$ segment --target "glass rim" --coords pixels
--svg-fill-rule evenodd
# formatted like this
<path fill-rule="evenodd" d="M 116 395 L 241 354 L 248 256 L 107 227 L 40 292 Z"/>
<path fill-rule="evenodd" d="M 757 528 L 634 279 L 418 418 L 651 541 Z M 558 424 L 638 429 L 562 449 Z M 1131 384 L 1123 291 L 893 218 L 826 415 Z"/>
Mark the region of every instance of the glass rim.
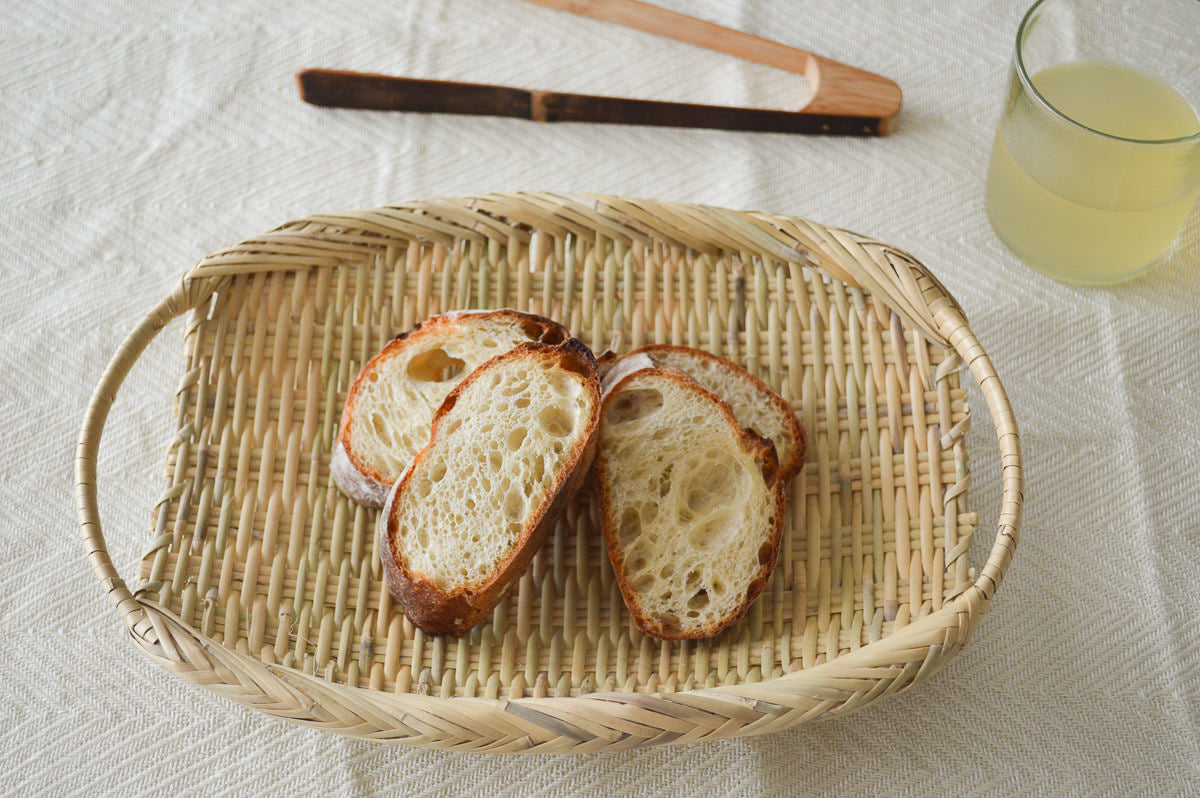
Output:
<path fill-rule="evenodd" d="M 1039 92 L 1027 72 L 1022 54 L 1022 47 L 1025 33 L 1032 20 L 1034 12 L 1048 0 L 1036 0 L 1024 14 L 1018 27 L 1014 51 L 1015 70 L 1023 86 L 1037 101 L 1041 106 L 1072 126 L 1110 140 L 1143 145 L 1174 145 L 1200 141 L 1200 129 L 1193 133 L 1178 137 L 1162 139 L 1145 139 L 1125 137 L 1107 133 L 1084 124 L 1058 108 Z"/>

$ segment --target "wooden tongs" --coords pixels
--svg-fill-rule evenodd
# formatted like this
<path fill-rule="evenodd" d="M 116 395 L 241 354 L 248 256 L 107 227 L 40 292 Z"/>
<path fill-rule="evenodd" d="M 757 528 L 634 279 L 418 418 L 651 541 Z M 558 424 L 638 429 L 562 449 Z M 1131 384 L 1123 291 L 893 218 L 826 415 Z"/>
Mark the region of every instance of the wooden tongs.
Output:
<path fill-rule="evenodd" d="M 791 111 L 630 99 L 321 69 L 305 69 L 296 74 L 302 99 L 312 104 L 331 107 L 517 117 L 542 122 L 593 122 L 771 132 L 854 135 L 888 135 L 903 100 L 899 86 L 887 78 L 782 44 L 634 0 L 528 0 L 535 3 L 656 34 L 804 76 L 815 91 L 802 109 Z"/>

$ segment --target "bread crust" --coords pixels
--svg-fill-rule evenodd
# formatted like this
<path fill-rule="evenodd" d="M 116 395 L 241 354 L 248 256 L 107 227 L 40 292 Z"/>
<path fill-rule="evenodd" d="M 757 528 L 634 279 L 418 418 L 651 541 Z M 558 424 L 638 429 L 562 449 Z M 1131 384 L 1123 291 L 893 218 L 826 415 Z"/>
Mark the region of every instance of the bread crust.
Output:
<path fill-rule="evenodd" d="M 398 355 L 415 342 L 440 334 L 458 324 L 466 317 L 491 317 L 511 320 L 522 325 L 532 341 L 555 345 L 570 339 L 570 333 L 564 326 L 546 317 L 506 308 L 495 310 L 470 310 L 454 311 L 428 318 L 411 329 L 394 337 L 375 356 L 368 360 L 351 383 L 339 422 L 339 431 L 331 461 L 331 478 L 344 493 L 355 502 L 374 508 L 383 507 L 393 484 L 389 478 L 372 467 L 354 450 L 350 440 L 349 431 L 363 385 L 393 357 Z"/>
<path fill-rule="evenodd" d="M 789 481 L 798 474 L 804 464 L 808 444 L 806 431 L 791 405 L 775 392 L 762 380 L 735 362 L 702 349 L 664 344 L 652 344 L 640 347 L 622 355 L 614 361 L 600 363 L 602 369 L 636 355 L 643 355 L 657 361 L 654 355 L 664 353 L 677 353 L 708 361 L 736 374 L 754 387 L 764 401 L 774 406 L 784 420 L 787 431 L 793 442 L 791 455 L 785 460 L 780 459 L 780 470 L 783 481 Z"/>
<path fill-rule="evenodd" d="M 643 608 L 629 578 L 624 552 L 619 543 L 617 527 L 612 508 L 612 499 L 607 476 L 609 465 L 603 447 L 598 451 L 593 468 L 600 508 L 600 519 L 604 541 L 622 596 L 636 626 L 651 637 L 668 640 L 697 639 L 713 637 L 742 618 L 767 585 L 777 563 L 781 541 L 786 498 L 786 483 L 779 468 L 774 443 L 751 430 L 740 428 L 729 405 L 681 370 L 655 364 L 631 368 L 617 376 L 612 370 L 607 375 L 601 410 L 602 418 L 611 397 L 626 383 L 646 371 L 653 371 L 711 399 L 737 434 L 737 440 L 758 464 L 772 490 L 774 502 L 765 554 L 760 551 L 759 568 L 748 586 L 742 602 L 726 616 L 706 626 L 688 629 L 666 627 Z"/>
<path fill-rule="evenodd" d="M 461 636 L 490 612 L 525 571 L 534 555 L 542 546 L 573 495 L 580 486 L 588 472 L 597 450 L 601 399 L 596 361 L 590 350 L 578 340 L 569 337 L 559 344 L 525 343 L 484 363 L 452 390 L 434 416 L 430 441 L 418 454 L 392 488 L 379 519 L 380 554 L 388 590 L 401 602 L 409 619 L 428 634 Z M 510 360 L 526 357 L 555 357 L 564 369 L 580 374 L 591 400 L 591 412 L 586 424 L 586 433 L 568 454 L 557 480 L 533 514 L 527 519 L 511 554 L 478 582 L 448 591 L 441 589 L 425 576 L 408 568 L 395 541 L 394 509 L 399 498 L 408 487 L 411 478 L 434 446 L 442 421 L 464 391 L 487 370 Z"/>

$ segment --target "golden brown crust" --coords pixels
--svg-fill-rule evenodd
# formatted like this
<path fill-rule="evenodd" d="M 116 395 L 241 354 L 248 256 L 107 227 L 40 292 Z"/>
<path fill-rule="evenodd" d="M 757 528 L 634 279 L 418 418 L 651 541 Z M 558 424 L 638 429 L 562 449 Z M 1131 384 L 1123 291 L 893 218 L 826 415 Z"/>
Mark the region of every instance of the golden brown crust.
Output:
<path fill-rule="evenodd" d="M 394 481 L 367 464 L 350 444 L 349 430 L 362 385 L 391 358 L 421 339 L 438 334 L 447 328 L 459 323 L 464 316 L 490 317 L 510 319 L 520 324 L 533 341 L 556 345 L 570 338 L 570 333 L 564 326 L 546 317 L 506 308 L 495 310 L 471 310 L 450 312 L 428 318 L 409 330 L 394 337 L 375 356 L 368 360 L 351 383 L 339 422 L 339 434 L 335 443 L 331 474 L 336 484 L 354 501 L 372 507 L 381 507 L 386 499 Z"/>
<path fill-rule="evenodd" d="M 597 364 L 602 380 L 609 370 L 621 356 L 611 350 L 606 350 L 597 357 Z"/>
<path fill-rule="evenodd" d="M 540 343 L 525 343 L 484 363 L 453 389 L 435 415 L 430 440 L 396 483 L 380 516 L 380 551 L 388 590 L 403 604 L 407 617 L 428 634 L 461 636 L 494 608 L 506 591 L 525 571 L 534 555 L 542 546 L 568 502 L 587 474 L 596 451 L 600 416 L 600 392 L 595 360 L 590 350 L 576 339 L 569 338 L 554 346 Z M 439 588 L 422 575 L 408 570 L 394 539 L 393 508 L 436 440 L 442 420 L 465 390 L 488 369 L 509 360 L 524 357 L 556 357 L 563 368 L 581 375 L 591 399 L 591 411 L 587 424 L 587 433 L 568 455 L 557 482 L 527 522 L 510 555 L 480 582 L 450 591 Z"/>
<path fill-rule="evenodd" d="M 735 373 L 753 386 L 766 402 L 776 407 L 784 420 L 790 437 L 793 442 L 792 451 L 787 460 L 780 462 L 780 474 L 783 481 L 790 481 L 804 466 L 807 447 L 807 433 L 791 405 L 774 391 L 762 380 L 735 362 L 702 349 L 664 344 L 652 344 L 640 347 L 621 355 L 620 359 L 638 354 L 644 354 L 655 360 L 655 353 L 678 353 L 709 361 Z M 615 358 L 609 359 L 602 355 L 600 362 L 602 372 L 611 367 Z M 605 356 L 613 354 L 606 351 Z"/>
<path fill-rule="evenodd" d="M 781 541 L 786 497 L 786 481 L 778 478 L 780 472 L 774 443 L 750 430 L 740 428 L 728 404 L 701 386 L 684 371 L 664 366 L 658 366 L 652 369 L 639 369 L 621 377 L 607 388 L 601 408 L 601 418 L 610 399 L 624 383 L 649 370 L 657 372 L 712 400 L 722 412 L 733 429 L 740 432 L 738 440 L 757 462 L 773 492 L 775 503 L 768 539 L 759 554 L 759 570 L 748 586 L 745 598 L 737 608 L 718 621 L 704 627 L 689 629 L 667 627 L 643 609 L 629 578 L 623 550 L 619 543 L 607 476 L 608 463 L 603 448 L 598 451 L 594 465 L 603 538 L 622 596 L 636 626 L 643 632 L 655 638 L 668 640 L 699 639 L 713 637 L 742 618 L 752 603 L 764 590 L 776 566 Z"/>

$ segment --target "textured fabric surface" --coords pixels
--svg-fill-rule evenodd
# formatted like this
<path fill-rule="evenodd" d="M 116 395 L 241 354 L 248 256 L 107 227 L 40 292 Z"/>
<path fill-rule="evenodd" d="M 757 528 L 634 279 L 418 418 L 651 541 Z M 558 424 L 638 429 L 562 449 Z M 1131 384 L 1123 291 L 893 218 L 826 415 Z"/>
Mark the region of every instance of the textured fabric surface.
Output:
<path fill-rule="evenodd" d="M 541 794 L 1183 794 L 1200 790 L 1200 595 L 1193 574 L 1200 551 L 1200 360 L 1195 343 L 1200 327 L 1200 210 L 1159 268 L 1122 288 L 1081 289 L 1058 285 L 1022 267 L 992 236 L 983 211 L 982 185 L 1020 3 L 910 1 L 857 7 L 833 1 L 669 4 L 730 26 L 816 50 L 895 78 L 905 90 L 905 109 L 894 136 L 881 140 L 831 139 L 324 110 L 298 102 L 291 72 L 314 65 L 473 81 L 697 101 L 784 103 L 805 89 L 796 79 L 682 45 L 510 0 L 328 3 L 48 2 L 0 5 L 0 401 L 10 422 L 0 437 L 0 640 L 0 792 L 8 794 L 257 794 L 280 793 Z M 875 235 L 916 253 L 958 297 L 1005 381 L 1022 429 L 1029 480 L 1021 546 L 996 602 L 971 645 L 942 673 L 915 689 L 845 718 L 757 738 L 600 756 L 476 757 L 353 742 L 255 714 L 171 676 L 136 653 L 87 565 L 75 522 L 72 471 L 75 437 L 90 392 L 115 346 L 190 264 L 208 252 L 306 213 L 431 196 L 518 189 L 607 192 L 795 214 Z M 181 369 L 178 322 L 139 361 L 115 405 L 101 451 L 100 508 L 114 562 L 131 579 L 146 540 L 170 423 L 170 395 Z M 989 424 L 980 412 L 972 432 L 973 506 L 983 515 L 973 560 L 981 563 L 999 503 L 998 464 Z"/>

